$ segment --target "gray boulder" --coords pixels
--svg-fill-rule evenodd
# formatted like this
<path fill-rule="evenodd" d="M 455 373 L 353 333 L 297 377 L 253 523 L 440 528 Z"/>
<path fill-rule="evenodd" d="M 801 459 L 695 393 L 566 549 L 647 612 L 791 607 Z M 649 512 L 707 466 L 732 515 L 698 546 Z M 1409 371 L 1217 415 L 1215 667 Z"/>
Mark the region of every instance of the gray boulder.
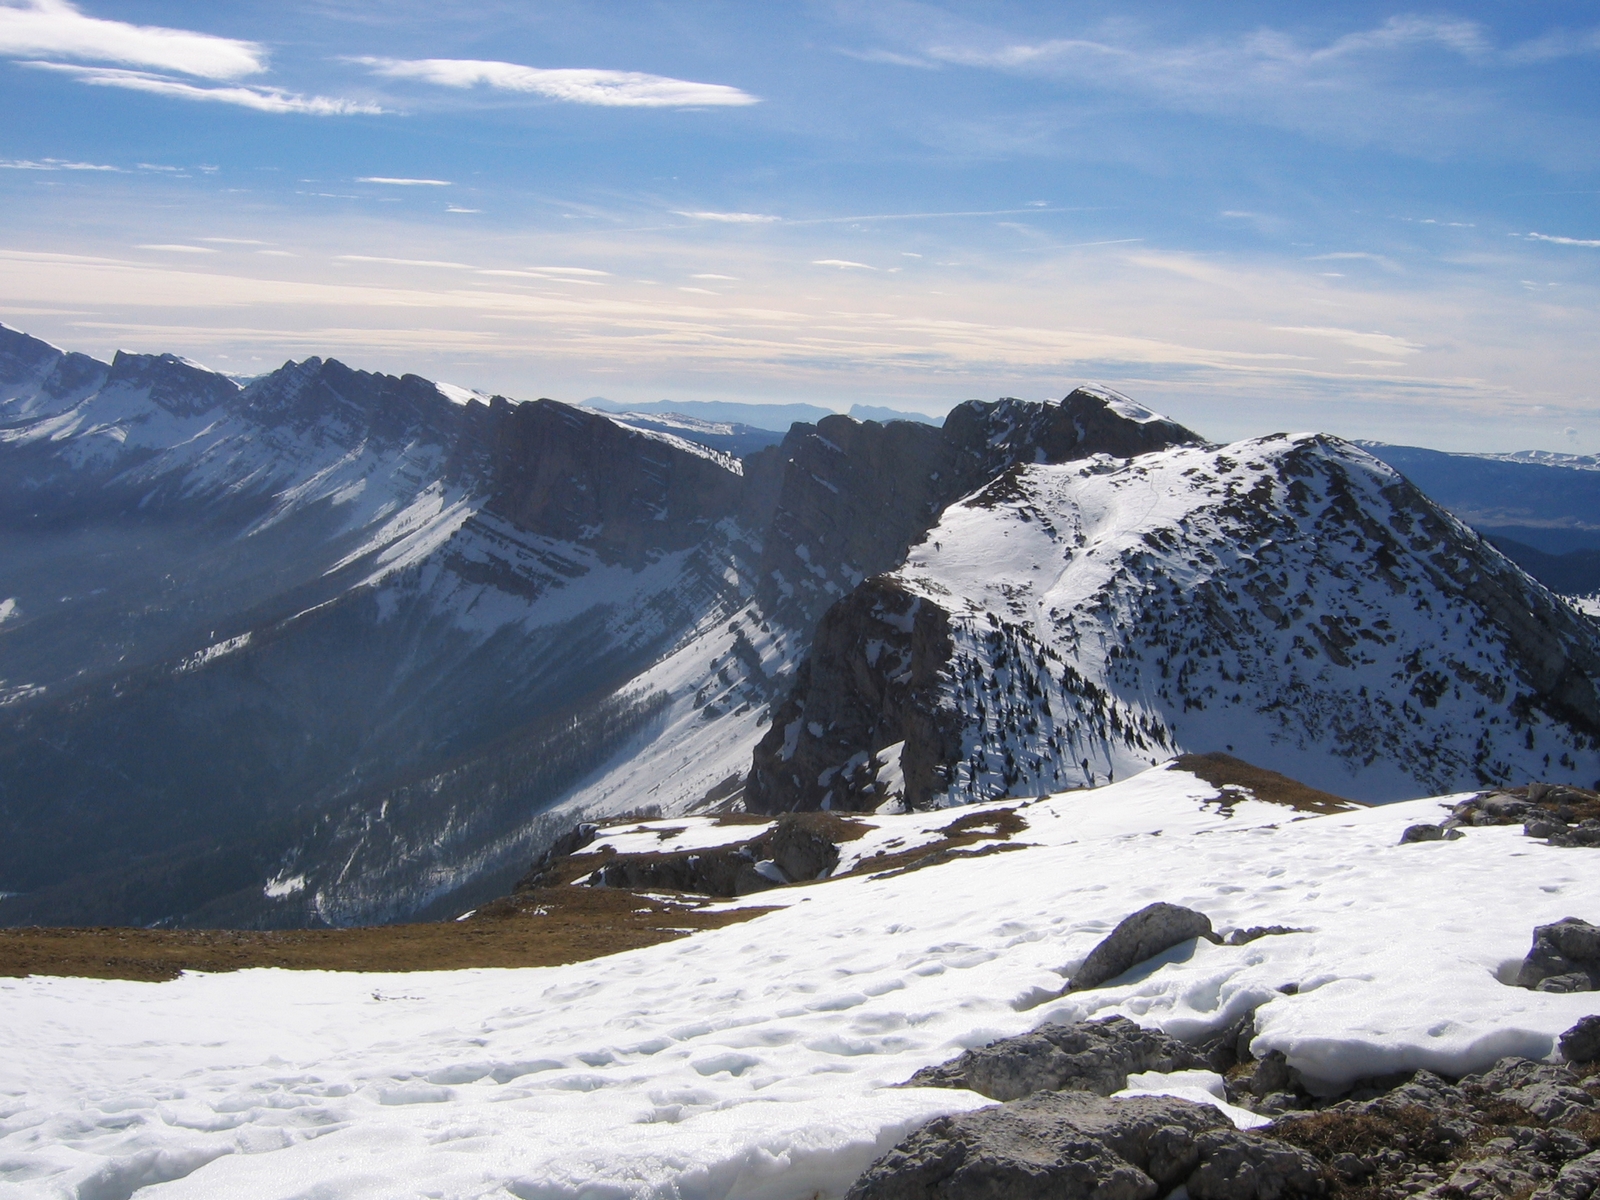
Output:
<path fill-rule="evenodd" d="M 1562 1054 L 1568 1063 L 1588 1063 L 1600 1058 L 1600 1016 L 1592 1015 L 1583 1018 L 1560 1036 L 1559 1045 Z"/>
<path fill-rule="evenodd" d="M 1533 1193 L 1530 1200 L 1591 1200 L 1600 1190 L 1600 1151 L 1596 1151 L 1583 1157 L 1567 1162 L 1561 1169 L 1555 1179 Z"/>
<path fill-rule="evenodd" d="M 1600 987 L 1600 928 L 1573 916 L 1555 923 L 1535 928 L 1532 948 L 1524 960 L 1516 981 L 1518 986 L 1544 991 L 1566 992 L 1595 990 Z"/>
<path fill-rule="evenodd" d="M 1421 823 L 1408 826 L 1402 833 L 1400 844 L 1448 840 L 1458 840 L 1464 836 L 1460 829 L 1440 824 Z"/>
<path fill-rule="evenodd" d="M 1104 1096 L 1125 1088 L 1130 1073 L 1208 1068 L 1208 1061 L 1200 1051 L 1159 1031 L 1144 1029 L 1125 1017 L 1117 1016 L 1105 1020 L 1048 1024 L 1031 1033 L 1000 1040 L 978 1049 L 967 1051 L 950 1062 L 918 1071 L 906 1085 L 965 1088 L 995 1100 L 1010 1101 L 1041 1091 L 1091 1092 Z"/>
<path fill-rule="evenodd" d="M 1116 1100 L 1078 1093 L 1042 1093 L 1016 1103 L 935 1120 L 912 1134 L 867 1170 L 850 1190 L 846 1200 L 1152 1200 L 1185 1182 L 1194 1200 L 1283 1200 L 1320 1195 L 1324 1184 L 1319 1164 L 1308 1154 L 1264 1137 L 1237 1132 L 1216 1108 L 1166 1097 L 1139 1097 Z"/>
<path fill-rule="evenodd" d="M 1209 917 L 1192 909 L 1164 902 L 1155 902 L 1127 917 L 1103 940 L 1097 945 L 1071 980 L 1069 991 L 1080 991 L 1096 988 L 1142 962 L 1194 938 L 1204 937 L 1217 943 L 1221 940 L 1213 931 Z"/>

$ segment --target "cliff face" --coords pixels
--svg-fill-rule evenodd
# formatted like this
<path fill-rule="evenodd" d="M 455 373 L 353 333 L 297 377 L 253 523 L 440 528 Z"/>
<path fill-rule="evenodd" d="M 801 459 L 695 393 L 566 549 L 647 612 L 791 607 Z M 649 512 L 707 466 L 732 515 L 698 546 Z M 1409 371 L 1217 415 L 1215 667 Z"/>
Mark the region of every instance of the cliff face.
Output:
<path fill-rule="evenodd" d="M 552 401 L 543 400 L 500 409 L 493 433 L 490 511 L 531 532 L 591 546 L 605 561 L 640 568 L 654 555 L 686 548 L 704 540 L 713 522 L 738 514 L 742 506 L 744 477 L 736 461 L 707 450 L 699 452 L 625 428 L 604 417 Z"/>
<path fill-rule="evenodd" d="M 950 764 L 960 757 L 960 718 L 940 696 L 940 677 L 953 652 L 948 614 L 937 605 L 911 596 L 885 578 L 868 580 L 827 611 L 812 638 L 810 655 L 798 670 L 791 695 L 775 708 L 770 732 L 756 748 L 745 794 L 746 807 L 755 812 L 825 809 L 873 810 L 896 795 L 912 807 L 924 806 L 950 787 Z M 901 752 L 879 753 L 898 745 Z"/>

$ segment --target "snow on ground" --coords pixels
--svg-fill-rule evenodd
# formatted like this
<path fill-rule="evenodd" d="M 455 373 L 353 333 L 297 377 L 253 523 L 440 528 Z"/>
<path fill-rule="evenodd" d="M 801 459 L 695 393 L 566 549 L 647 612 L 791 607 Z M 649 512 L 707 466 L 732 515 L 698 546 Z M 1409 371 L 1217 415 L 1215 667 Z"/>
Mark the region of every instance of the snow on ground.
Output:
<path fill-rule="evenodd" d="M 1398 845 L 1404 825 L 1438 815 L 1440 801 L 1422 800 L 1323 818 L 1249 800 L 1225 810 L 1208 784 L 1166 767 L 1102 789 L 1043 799 L 1023 806 L 1030 848 L 879 879 L 860 877 L 765 893 L 739 903 L 784 906 L 756 919 L 652 948 L 558 968 L 373 975 L 258 970 L 153 983 L 38 978 L 0 981 L 0 1197 L 138 1196 L 156 1200 L 190 1198 L 617 1197 L 783 1200 L 839 1195 L 866 1164 L 924 1118 L 986 1103 L 967 1091 L 894 1088 L 917 1068 L 1042 1022 L 1121 1013 L 1181 1035 L 1225 1023 L 1258 1004 L 1256 1053 L 1281 1048 L 1308 1076 L 1336 1085 L 1356 1076 L 1418 1066 L 1465 1072 L 1506 1054 L 1549 1055 L 1555 1036 L 1593 1008 L 1593 996 L 1534 993 L 1500 984 L 1496 973 L 1526 952 L 1534 923 L 1600 914 L 1600 877 L 1587 850 L 1547 848 L 1512 827 L 1469 829 L 1460 841 Z M 1052 1000 L 1064 976 L 1123 916 L 1157 899 L 1199 907 L 1221 928 L 1280 923 L 1306 930 L 1231 947 L 1200 943 L 1170 952 L 1104 988 Z M 1133 1081 L 1206 1092 L 1207 1079 Z M 925 820 L 873 815 L 875 825 Z"/>

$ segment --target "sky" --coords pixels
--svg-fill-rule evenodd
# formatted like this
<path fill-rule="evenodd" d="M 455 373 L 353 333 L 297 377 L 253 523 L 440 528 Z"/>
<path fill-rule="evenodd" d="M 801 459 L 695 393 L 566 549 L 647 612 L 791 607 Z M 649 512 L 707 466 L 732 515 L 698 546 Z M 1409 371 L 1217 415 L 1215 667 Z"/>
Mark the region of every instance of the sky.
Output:
<path fill-rule="evenodd" d="M 1600 452 L 1600 6 L 1591 2 L 1411 7 L 1378 4 L 788 3 L 243 0 L 0 0 L 0 321 L 74 350 L 173 352 L 242 376 L 314 354 L 526 399 L 807 401 L 843 411 L 858 403 L 937 413 L 967 398 L 1058 398 L 1082 381 L 1107 383 L 1219 440 L 1301 429 L 1450 449 Z"/>

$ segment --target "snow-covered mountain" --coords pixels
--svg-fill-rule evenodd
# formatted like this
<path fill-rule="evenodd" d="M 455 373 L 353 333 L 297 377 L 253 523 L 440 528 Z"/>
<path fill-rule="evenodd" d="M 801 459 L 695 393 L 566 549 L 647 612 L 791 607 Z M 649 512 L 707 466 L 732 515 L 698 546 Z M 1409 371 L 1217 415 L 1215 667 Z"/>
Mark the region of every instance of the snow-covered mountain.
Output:
<path fill-rule="evenodd" d="M 747 801 L 757 810 L 875 807 L 893 792 L 919 805 L 1105 784 L 1180 752 L 1224 749 L 1339 794 L 1375 801 L 1546 777 L 1591 784 L 1600 776 L 1600 643 L 1594 626 L 1386 466 L 1354 446 L 1320 435 L 1277 436 L 1220 447 L 1183 446 L 1126 459 L 1016 467 L 950 508 L 900 568 L 859 591 L 825 616 L 797 686 L 758 749 Z"/>
<path fill-rule="evenodd" d="M 924 804 L 1106 782 L 1183 749 L 1227 749 L 1351 795 L 1391 797 L 1529 774 L 1591 782 L 1595 764 L 1596 629 L 1369 457 L 1329 439 L 1277 439 L 1223 448 L 1105 388 L 1081 388 L 1059 401 L 960 404 L 941 426 L 829 416 L 737 457 L 739 430 L 497 397 L 309 358 L 244 384 L 175 357 L 121 354 L 105 365 L 0 327 L 0 893 L 0 923 L 339 924 L 453 914 L 507 889 L 536 853 L 577 818 L 625 811 L 878 804 L 892 791 Z"/>
<path fill-rule="evenodd" d="M 375 375 L 313 358 L 244 385 L 175 357 L 122 354 L 106 365 L 0 329 L 0 689 L 0 892 L 0 921 L 340 923 L 452 911 L 505 888 L 570 813 L 656 805 L 671 811 L 736 795 L 768 715 L 822 610 L 868 576 L 894 567 L 947 503 L 1010 463 L 1194 438 L 1170 424 L 1126 419 L 1086 392 L 1064 405 L 965 405 L 949 429 L 828 417 L 739 460 L 693 422 L 634 421 L 545 401 L 517 403 L 419 379 Z"/>

